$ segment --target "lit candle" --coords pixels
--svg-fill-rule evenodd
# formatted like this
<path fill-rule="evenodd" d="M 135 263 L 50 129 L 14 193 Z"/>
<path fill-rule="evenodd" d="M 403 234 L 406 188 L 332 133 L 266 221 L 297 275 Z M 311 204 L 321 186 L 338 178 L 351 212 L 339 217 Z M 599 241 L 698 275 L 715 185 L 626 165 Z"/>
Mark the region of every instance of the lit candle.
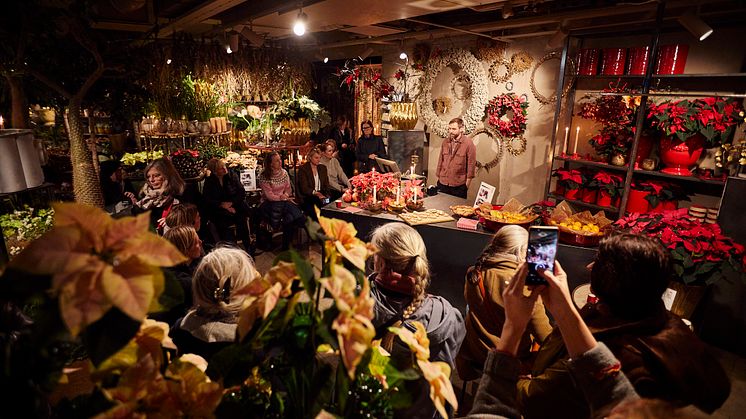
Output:
<path fill-rule="evenodd" d="M 376 203 L 377 201 L 377 186 L 374 182 L 373 189 L 373 203 Z"/>
<path fill-rule="evenodd" d="M 410 174 L 414 175 L 415 173 L 415 165 L 412 165 L 410 169 Z"/>
<path fill-rule="evenodd" d="M 565 135 L 563 144 L 562 153 L 565 154 L 567 153 L 567 149 L 569 133 L 569 127 L 566 127 L 565 130 Z"/>
<path fill-rule="evenodd" d="M 417 204 L 417 188 L 415 187 L 412 188 L 413 196 L 413 203 L 416 204 Z"/>
<path fill-rule="evenodd" d="M 576 134 L 574 146 L 573 153 L 574 155 L 577 154 L 577 149 L 578 141 L 579 137 L 580 127 L 576 127 Z"/>
<path fill-rule="evenodd" d="M 4 120 L 2 116 L 0 114 L 0 129 L 4 129 Z"/>
<path fill-rule="evenodd" d="M 399 204 L 400 200 L 401 185 L 397 185 L 397 192 L 396 199 L 396 203 Z"/>

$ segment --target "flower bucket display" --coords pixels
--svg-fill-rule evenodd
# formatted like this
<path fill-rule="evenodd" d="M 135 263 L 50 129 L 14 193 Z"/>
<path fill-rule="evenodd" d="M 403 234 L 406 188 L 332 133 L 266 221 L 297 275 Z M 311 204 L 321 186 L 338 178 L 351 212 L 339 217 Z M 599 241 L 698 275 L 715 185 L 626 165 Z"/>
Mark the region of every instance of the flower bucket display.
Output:
<path fill-rule="evenodd" d="M 564 195 L 566 199 L 573 200 L 578 200 L 580 196 L 580 192 L 581 190 L 582 189 L 579 188 L 575 189 L 569 189 L 565 191 Z"/>
<path fill-rule="evenodd" d="M 627 204 L 625 210 L 631 213 L 645 213 L 649 211 L 650 203 L 644 198 L 651 192 L 632 189 L 630 189 Z"/>
<path fill-rule="evenodd" d="M 670 75 L 683 74 L 684 72 L 688 54 L 689 46 L 685 44 L 674 44 L 670 45 L 665 45 L 661 46 L 656 64 L 655 74 L 662 75 Z"/>
<path fill-rule="evenodd" d="M 626 48 L 603 48 L 603 58 L 601 64 L 601 74 L 606 75 L 620 75 L 624 74 L 626 57 Z"/>
<path fill-rule="evenodd" d="M 416 103 L 410 102 L 395 102 L 390 104 L 390 120 L 391 124 L 395 130 L 413 130 L 419 120 Z"/>
<path fill-rule="evenodd" d="M 603 190 L 599 190 L 598 195 L 596 202 L 597 205 L 605 207 L 614 207 L 618 206 L 619 202 L 619 196 L 612 197 L 610 193 L 602 189 Z"/>
<path fill-rule="evenodd" d="M 649 58 L 650 46 L 645 46 L 643 47 L 634 47 L 629 49 L 629 58 L 627 68 L 627 75 L 644 75 L 649 62 Z"/>
<path fill-rule="evenodd" d="M 700 134 L 695 134 L 687 139 L 685 142 L 681 142 L 677 139 L 669 137 L 662 138 L 660 144 L 660 154 L 661 160 L 666 167 L 660 171 L 664 173 L 681 176 L 692 176 L 692 172 L 689 168 L 696 164 L 702 153 L 704 145 L 704 137 Z"/>
<path fill-rule="evenodd" d="M 181 177 L 185 179 L 195 178 L 199 177 L 204 166 L 204 162 L 198 151 L 189 149 L 185 149 L 181 150 L 178 150 L 171 154 L 171 161 Z"/>
<path fill-rule="evenodd" d="M 590 76 L 598 74 L 597 73 L 599 61 L 599 49 L 587 48 L 585 49 L 581 49 L 578 54 L 578 75 Z"/>

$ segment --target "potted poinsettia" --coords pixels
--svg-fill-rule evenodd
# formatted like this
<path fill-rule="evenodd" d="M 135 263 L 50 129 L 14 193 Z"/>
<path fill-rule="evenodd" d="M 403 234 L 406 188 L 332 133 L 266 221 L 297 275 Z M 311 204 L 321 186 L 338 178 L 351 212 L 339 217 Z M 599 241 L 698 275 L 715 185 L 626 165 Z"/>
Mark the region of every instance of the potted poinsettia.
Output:
<path fill-rule="evenodd" d="M 746 279 L 743 272 L 746 265 L 746 256 L 743 245 L 724 235 L 718 224 L 704 224 L 700 221 L 690 219 L 686 208 L 673 211 L 665 211 L 661 213 L 632 214 L 617 221 L 614 225 L 619 229 L 636 234 L 642 234 L 659 239 L 670 253 L 674 271 L 674 279 L 669 286 L 677 291 L 677 300 L 680 294 L 692 297 L 691 301 L 675 302 L 672 312 L 689 319 L 705 290 L 705 286 L 710 285 L 721 279 L 725 271 L 732 270 L 740 273 L 742 279 Z"/>
<path fill-rule="evenodd" d="M 187 149 L 180 149 L 170 154 L 171 161 L 181 177 L 184 179 L 194 178 L 199 177 L 204 165 L 204 161 L 197 150 Z"/>
<path fill-rule="evenodd" d="M 718 97 L 710 97 L 701 99 L 670 101 L 665 101 L 657 105 L 653 104 L 649 107 L 648 118 L 654 127 L 658 128 L 664 135 L 660 143 L 661 159 L 667 167 L 660 171 L 670 174 L 688 176 L 693 175 L 689 169 L 699 158 L 705 146 L 712 147 L 716 146 L 727 140 L 735 128 L 744 122 L 744 110 L 736 99 L 726 99 Z"/>
<path fill-rule="evenodd" d="M 598 186 L 598 197 L 596 203 L 597 205 L 607 207 L 618 206 L 621 194 L 621 190 L 623 186 L 623 177 L 603 171 L 600 171 L 595 174 L 592 180 Z"/>
<path fill-rule="evenodd" d="M 557 186 L 556 193 L 559 195 L 564 195 L 565 198 L 573 200 L 578 199 L 581 189 L 585 183 L 585 178 L 580 170 L 559 168 L 555 170 L 552 176 L 557 177 Z"/>

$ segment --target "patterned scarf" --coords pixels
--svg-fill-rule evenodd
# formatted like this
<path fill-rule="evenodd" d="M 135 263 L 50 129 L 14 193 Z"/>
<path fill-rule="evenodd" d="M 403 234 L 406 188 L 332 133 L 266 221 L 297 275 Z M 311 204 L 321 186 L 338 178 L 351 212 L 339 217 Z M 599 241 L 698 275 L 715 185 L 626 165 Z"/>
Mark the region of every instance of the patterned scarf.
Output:
<path fill-rule="evenodd" d="M 165 179 L 160 189 L 153 189 L 148 182 L 145 182 L 140 192 L 141 199 L 136 204 L 140 209 L 146 210 L 163 207 L 167 202 L 173 198 L 173 197 L 165 192 L 168 188 L 168 183 Z"/>

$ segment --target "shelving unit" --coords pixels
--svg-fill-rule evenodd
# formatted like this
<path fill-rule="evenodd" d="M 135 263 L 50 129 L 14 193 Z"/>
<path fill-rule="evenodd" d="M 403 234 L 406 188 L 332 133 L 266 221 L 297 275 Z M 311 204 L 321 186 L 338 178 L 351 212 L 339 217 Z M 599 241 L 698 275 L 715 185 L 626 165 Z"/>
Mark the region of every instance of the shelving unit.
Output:
<path fill-rule="evenodd" d="M 575 200 L 566 200 L 572 204 L 586 208 L 603 210 L 623 217 L 633 179 L 658 178 L 684 183 L 688 191 L 720 197 L 726 182 L 718 179 L 705 179 L 695 176 L 677 176 L 655 171 L 643 170 L 634 166 L 644 120 L 647 115 L 646 103 L 648 99 L 679 97 L 705 97 L 716 96 L 734 98 L 746 98 L 746 67 L 741 66 L 740 71 L 719 73 L 695 73 L 671 75 L 654 74 L 662 36 L 685 31 L 674 22 L 665 24 L 665 2 L 660 2 L 658 8 L 654 30 L 649 26 L 613 28 L 603 31 L 583 31 L 571 32 L 567 38 L 560 60 L 560 76 L 556 88 L 557 100 L 554 118 L 551 150 L 552 158 L 547 171 L 547 180 L 544 197 L 557 201 L 566 199 L 553 193 L 551 172 L 561 165 L 566 168 L 582 166 L 593 167 L 622 174 L 625 179 L 619 208 L 608 208 Z M 580 96 L 593 95 L 628 96 L 632 94 L 642 97 L 641 105 L 637 108 L 635 134 L 627 160 L 629 164 L 621 167 L 599 162 L 567 158 L 556 153 L 564 137 L 564 131 L 561 127 L 571 127 L 576 101 L 576 94 Z M 648 37 L 649 58 L 644 75 L 581 75 L 569 74 L 570 70 L 578 69 L 578 65 L 569 65 L 571 58 L 589 41 L 602 40 L 609 47 L 616 47 L 616 38 L 629 36 Z M 627 86 L 631 93 L 609 93 L 602 90 L 618 83 Z M 561 97 L 569 79 L 572 84 L 566 96 Z M 689 44 L 697 44 L 697 40 L 692 37 Z"/>

